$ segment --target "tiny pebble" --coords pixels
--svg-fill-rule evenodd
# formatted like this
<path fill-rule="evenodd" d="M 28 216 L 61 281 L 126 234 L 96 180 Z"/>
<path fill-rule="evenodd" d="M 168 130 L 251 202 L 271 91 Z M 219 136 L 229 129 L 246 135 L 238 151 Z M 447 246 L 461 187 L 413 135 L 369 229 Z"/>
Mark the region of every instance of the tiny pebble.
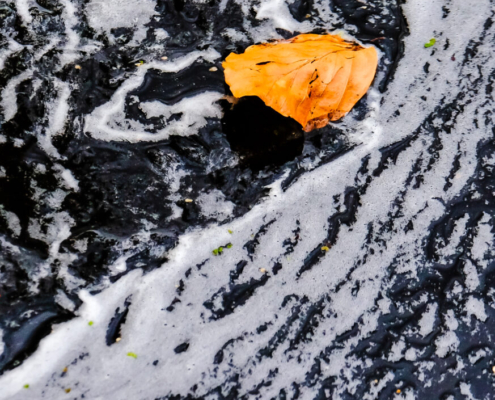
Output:
<path fill-rule="evenodd" d="M 121 337 L 117 337 L 115 341 L 116 343 L 117 341 L 117 343 L 121 341 Z"/>
<path fill-rule="evenodd" d="M 212 67 L 208 70 L 212 72 L 218 71 L 218 68 L 216 67 Z"/>
<path fill-rule="evenodd" d="M 68 367 L 66 367 L 63 369 L 63 373 L 67 373 L 68 371 Z"/>
<path fill-rule="evenodd" d="M 186 203 L 192 203 L 193 201 L 193 199 L 187 198 L 185 200 Z"/>
<path fill-rule="evenodd" d="M 260 272 L 262 273 L 266 273 L 267 272 L 265 268 L 260 268 Z"/>
<path fill-rule="evenodd" d="M 81 68 L 81 66 L 79 65 L 75 65 L 75 69 L 80 70 Z"/>
<path fill-rule="evenodd" d="M 165 57 L 161 57 L 161 60 L 165 60 L 164 61 L 169 59 L 167 58 L 169 57 L 163 56 Z"/>
<path fill-rule="evenodd" d="M 495 366 L 492 367 L 492 372 L 495 373 Z"/>
<path fill-rule="evenodd" d="M 66 388 L 65 391 L 66 393 L 70 393 L 71 392 L 71 388 Z"/>

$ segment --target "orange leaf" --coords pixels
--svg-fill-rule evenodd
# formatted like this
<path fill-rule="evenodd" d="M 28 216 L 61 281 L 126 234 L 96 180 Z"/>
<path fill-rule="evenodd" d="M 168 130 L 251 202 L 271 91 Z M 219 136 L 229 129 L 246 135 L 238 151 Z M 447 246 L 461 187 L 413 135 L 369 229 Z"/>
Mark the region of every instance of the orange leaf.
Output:
<path fill-rule="evenodd" d="M 243 54 L 230 54 L 223 64 L 226 81 L 235 97 L 258 96 L 269 106 L 284 116 L 291 117 L 300 123 L 306 132 L 325 126 L 328 122 L 338 120 L 351 110 L 368 89 L 374 78 L 378 61 L 377 53 L 374 47 L 364 48 L 358 44 L 345 41 L 340 36 L 332 35 L 302 34 L 290 39 L 271 43 L 249 46 Z"/>

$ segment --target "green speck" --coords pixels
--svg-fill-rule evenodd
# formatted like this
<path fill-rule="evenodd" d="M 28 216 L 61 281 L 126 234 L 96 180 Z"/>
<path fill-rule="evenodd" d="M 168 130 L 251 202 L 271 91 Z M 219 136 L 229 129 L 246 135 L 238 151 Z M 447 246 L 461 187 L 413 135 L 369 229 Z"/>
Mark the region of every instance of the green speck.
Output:
<path fill-rule="evenodd" d="M 22 387 L 25 389 L 29 389 L 30 385 L 28 384 L 26 384 Z"/>
<path fill-rule="evenodd" d="M 217 256 L 222 254 L 225 248 L 229 249 L 233 246 L 232 243 L 229 243 L 224 246 L 221 246 L 216 249 L 212 250 L 213 255 Z"/>
<path fill-rule="evenodd" d="M 233 234 L 233 231 L 229 229 L 228 232 L 229 234 Z"/>
<path fill-rule="evenodd" d="M 436 42 L 436 39 L 435 38 L 431 38 L 429 42 L 425 43 L 424 46 L 426 48 L 432 47 Z"/>
<path fill-rule="evenodd" d="M 92 326 L 94 322 L 93 321 L 89 321 L 88 324 L 90 326 Z"/>
<path fill-rule="evenodd" d="M 137 354 L 136 354 L 132 352 L 128 352 L 127 355 L 127 356 L 131 357 L 135 359 L 137 359 Z"/>

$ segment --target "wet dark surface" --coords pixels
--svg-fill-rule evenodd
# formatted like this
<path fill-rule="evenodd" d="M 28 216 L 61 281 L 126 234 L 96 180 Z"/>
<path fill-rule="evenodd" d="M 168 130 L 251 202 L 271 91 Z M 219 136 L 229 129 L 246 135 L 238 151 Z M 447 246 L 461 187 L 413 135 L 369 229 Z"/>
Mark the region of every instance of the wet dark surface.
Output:
<path fill-rule="evenodd" d="M 350 147 L 342 133 L 333 128 L 324 128 L 305 139 L 300 126 L 293 120 L 282 117 L 256 99 L 245 99 L 226 113 L 222 121 L 211 120 L 196 138 L 175 137 L 155 143 L 127 144 L 94 140 L 81 130 L 79 119 L 110 99 L 126 75 L 135 68 L 133 61 L 139 60 L 139 49 L 108 45 L 92 57 L 79 63 L 82 69 L 66 68 L 54 74 L 58 79 L 78 85 L 70 98 L 71 114 L 63 135 L 54 139 L 54 145 L 65 160 L 60 162 L 79 182 L 80 191 L 67 195 L 62 206 L 75 221 L 71 237 L 62 243 L 61 251 L 74 251 L 73 240 L 87 240 L 87 249 L 70 266 L 70 273 L 90 285 L 96 283 L 109 273 L 107 268 L 118 256 L 114 248 L 119 239 L 130 236 L 142 227 L 141 218 L 153 215 L 153 222 L 159 226 L 150 241 L 133 252 L 126 264 L 129 272 L 144 259 L 149 270 L 161 265 L 166 259 L 149 255 L 149 249 L 159 244 L 165 251 L 176 245 L 178 236 L 192 225 L 202 225 L 211 220 L 192 210 L 193 206 L 182 202 L 176 203 L 183 211 L 181 218 L 170 220 L 172 203 L 162 200 L 170 194 L 168 186 L 160 177 L 169 168 L 168 161 L 176 163 L 187 172 L 178 191 L 190 190 L 188 197 L 193 199 L 201 192 L 217 189 L 236 205 L 232 217 L 242 215 L 264 195 L 266 186 L 288 166 L 291 170 L 285 188 L 302 172 L 298 164 L 304 158 L 313 158 L 318 151 L 328 154 L 320 163 L 326 162 Z M 48 257 L 47 244 L 28 236 L 27 229 L 30 219 L 46 222 L 53 210 L 37 206 L 30 189 L 35 164 L 42 164 L 50 171 L 54 163 L 44 152 L 29 133 L 46 116 L 45 106 L 53 96 L 52 72 L 57 61 L 57 51 L 33 63 L 36 77 L 45 83 L 35 91 L 31 80 L 25 80 L 17 90 L 18 111 L 13 119 L 0 125 L 8 138 L 25 140 L 25 145 L 18 149 L 10 142 L 0 145 L 0 158 L 9 178 L 1 183 L 0 202 L 7 211 L 14 212 L 21 220 L 22 234 L 11 241 L 23 249 L 27 259 L 20 266 L 19 259 L 5 262 L 0 289 L 0 303 L 10 310 L 9 321 L 23 322 L 13 314 L 14 307 L 27 306 L 33 299 L 31 294 L 16 289 L 27 283 L 23 269 Z M 229 2 L 223 18 L 216 18 L 218 4 L 188 4 L 178 1 L 158 1 L 157 8 L 161 16 L 150 23 L 149 28 L 165 28 L 171 37 L 167 41 L 167 54 L 172 59 L 196 49 L 205 36 L 207 25 L 212 24 L 216 33 L 228 27 L 242 28 L 243 16 L 236 4 Z M 228 93 L 221 70 L 211 74 L 209 65 L 198 64 L 174 74 L 150 70 L 141 86 L 129 94 L 145 101 L 157 100 L 165 104 L 171 104 L 209 89 Z M 384 89 L 401 54 L 400 39 L 407 31 L 398 6 L 393 3 L 385 7 L 395 15 L 396 25 L 392 26 L 384 21 L 373 26 L 361 23 L 365 15 L 356 10 L 361 4 L 353 1 L 332 3 L 333 10 L 358 29 L 356 37 L 364 42 L 379 38 L 375 43 L 393 64 L 379 67 L 387 73 L 379 86 Z M 13 7 L 6 5 L 2 10 L 2 29 L 16 31 L 18 43 L 43 45 L 43 32 L 55 32 L 64 28 L 60 19 L 61 7 L 50 3 L 45 6 L 51 12 L 38 15 L 39 23 L 33 33 L 26 33 Z M 0 86 L 25 69 L 33 54 L 26 51 L 9 58 L 0 74 Z M 251 43 L 239 43 L 235 46 L 217 33 L 208 45 L 225 56 L 234 51 L 241 51 Z M 63 289 L 77 305 L 78 298 L 60 282 L 49 275 L 40 292 L 48 298 Z M 51 191 L 57 189 L 57 180 L 50 174 L 33 178 L 41 189 Z M 312 2 L 296 2 L 289 8 L 295 19 L 304 19 Z M 136 106 L 128 103 L 126 110 L 128 116 L 142 122 L 150 122 Z M 83 22 L 78 28 L 81 37 L 96 38 L 96 33 Z M 380 16 L 384 11 L 377 5 L 364 13 Z M 60 310 L 53 303 L 47 310 L 63 318 Z M 112 33 L 125 45 L 125 31 Z M 8 337 L 10 330 L 4 318 L 0 324 Z M 4 234 L 10 235 L 4 221 L 0 221 Z M 154 42 L 153 35 L 148 35 L 144 45 Z M 140 195 L 145 189 L 153 188 L 146 197 Z M 15 340 L 22 347 L 22 335 L 17 335 Z M 53 264 L 52 271 L 56 275 L 57 266 Z M 250 22 L 255 25 L 259 22 L 253 18 Z M 14 361 L 11 355 L 6 365 Z M 159 121 L 153 129 L 160 129 Z M 240 156 L 240 162 L 231 161 Z"/>
<path fill-rule="evenodd" d="M 170 61 L 198 50 L 215 49 L 222 57 L 214 63 L 201 60 L 174 74 L 149 68 L 142 84 L 125 97 L 125 117 L 146 125 L 152 134 L 182 116 L 174 113 L 168 120 L 147 117 L 138 104 L 152 100 L 169 106 L 207 91 L 231 95 L 223 79 L 221 60 L 231 52 L 242 52 L 253 41 L 233 40 L 220 33 L 229 27 L 245 33 L 247 20 L 252 27 L 261 25 L 254 12 L 246 17 L 238 3 L 229 0 L 222 14 L 216 1 L 201 3 L 158 0 L 141 46 L 129 46 L 134 31 L 123 27 L 112 31 L 115 41 L 90 27 L 83 13 L 75 30 L 81 38 L 102 43 L 100 50 L 76 60 L 80 70 L 71 65 L 57 68 L 62 51 L 56 47 L 39 56 L 51 35 L 64 33 L 63 6 L 56 1 L 39 2 L 29 30 L 25 28 L 14 4 L 0 2 L 0 32 L 3 41 L 12 36 L 19 44 L 32 46 L 8 56 L 0 73 L 0 88 L 30 68 L 35 72 L 16 86 L 17 111 L 11 120 L 0 119 L 0 131 L 7 141 L 0 143 L 0 163 L 7 175 L 0 182 L 0 211 L 14 213 L 19 219 L 20 231 L 13 230 L 6 218 L 0 218 L 0 326 L 5 347 L 0 356 L 0 372 L 15 368 L 35 351 L 41 339 L 50 333 L 53 325 L 73 318 L 82 302 L 77 295 L 82 288 L 96 294 L 132 270 L 152 271 L 168 261 L 167 252 L 175 247 L 186 230 L 214 223 L 226 223 L 244 215 L 268 195 L 268 185 L 285 176 L 280 188 L 285 192 L 303 175 L 352 152 L 356 147 L 339 123 L 305 134 L 293 119 L 282 117 L 255 98 L 241 99 L 236 105 L 221 99 L 223 118 L 210 118 L 195 136 L 174 136 L 155 142 L 100 141 L 84 129 L 84 117 L 109 101 L 125 80 L 138 69 L 139 59 L 148 62 L 150 47 L 156 42 L 155 29 L 164 28 L 169 36 L 163 43 Z M 471 252 L 483 215 L 492 232 L 495 212 L 493 167 L 484 161 L 495 156 L 495 143 L 490 139 L 478 144 L 475 171 L 459 194 L 445 203 L 443 216 L 430 222 L 429 233 L 415 255 L 399 255 L 387 268 L 387 290 L 379 295 L 390 300 L 390 309 L 379 317 L 375 331 L 360 334 L 361 320 L 322 349 L 305 375 L 279 391 L 278 399 L 306 398 L 302 391 L 311 389 L 314 399 L 332 398 L 342 386 L 341 378 L 327 377 L 321 370 L 337 352 L 350 346 L 349 356 L 369 362 L 350 373 L 361 382 L 339 398 L 362 399 L 376 381 L 392 375 L 375 399 L 387 399 L 411 389 L 419 399 L 465 399 L 460 382 L 469 382 L 473 398 L 493 398 L 493 308 L 487 306 L 485 322 L 466 312 L 467 295 L 451 293 L 456 285 L 469 286 L 465 263 L 473 264 L 481 282 L 472 296 L 486 304 L 494 303 L 494 260 L 490 252 L 484 255 L 485 266 L 478 265 Z M 255 356 L 259 363 L 271 358 L 282 344 L 288 357 L 297 359 L 316 331 L 333 322 L 332 299 L 341 290 L 349 290 L 356 297 L 364 283 L 351 274 L 366 263 L 368 257 L 387 248 L 388 235 L 396 233 L 395 221 L 400 218 L 406 194 L 422 187 L 424 175 L 437 166 L 443 147 L 440 133 L 450 133 L 472 98 L 483 95 L 492 102 L 492 73 L 486 85 L 468 69 L 491 36 L 492 19 L 487 19 L 479 34 L 458 57 L 467 71 L 460 73 L 457 84 L 468 79 L 472 86 L 453 100 L 444 99 L 416 130 L 400 141 L 380 149 L 381 159 L 376 167 L 369 167 L 370 157 L 362 157 L 360 173 L 338 198 L 329 199 L 329 204 L 340 202 L 339 211 L 321 216 L 328 224 L 327 234 L 312 249 L 297 270 L 297 280 L 318 267 L 325 255 L 321 248 L 337 245 L 343 229 L 353 228 L 370 185 L 397 162 L 402 153 L 424 138 L 432 141 L 419 155 L 404 188 L 399 192 L 386 221 L 367 225 L 366 254 L 352 267 L 344 280 L 316 301 L 298 293 L 276 301 L 290 315 Z M 403 38 L 409 32 L 398 1 L 369 1 L 365 10 L 359 0 L 328 0 L 328 8 L 342 21 L 331 28 L 353 27 L 353 35 L 366 44 L 374 44 L 382 51 L 377 86 L 384 97 L 404 51 Z M 284 268 L 278 259 L 266 267 L 272 272 L 256 279 L 246 275 L 247 260 L 240 260 L 228 273 L 231 280 L 203 302 L 205 321 L 219 321 L 236 312 Z M 47 153 L 38 140 L 49 124 L 50 105 L 56 97 L 58 80 L 71 85 L 69 114 L 61 133 L 51 140 L 59 158 Z M 239 372 L 225 373 L 220 385 L 207 393 L 223 399 L 263 398 L 263 390 L 283 371 L 281 365 L 246 393 Z M 436 342 L 446 324 L 445 317 L 451 311 L 457 323 L 458 350 L 441 357 L 436 353 Z M 314 1 L 296 0 L 288 7 L 295 21 L 310 19 L 317 34 L 329 28 L 317 17 Z M 216 190 L 234 207 L 227 218 L 204 213 L 197 199 Z M 130 300 L 117 309 L 107 328 L 106 345 L 114 346 L 132 306 Z M 418 334 L 418 320 L 429 304 L 438 304 L 433 330 L 425 337 Z M 262 235 L 272 235 L 268 219 L 245 245 L 246 259 L 254 260 Z M 61 217 L 71 230 L 53 257 L 51 227 Z M 451 239 L 456 222 L 466 217 L 466 224 L 453 257 L 438 255 Z M 218 366 L 229 363 L 229 352 L 245 338 L 230 338 L 210 362 Z M 417 354 L 413 360 L 389 358 L 392 346 L 400 339 Z M 463 152 L 459 143 L 458 153 L 445 180 L 444 192 L 448 192 L 457 176 Z M 404 258 L 419 265 L 416 280 L 394 272 Z M 282 255 L 288 256 L 298 247 L 300 229 L 298 220 L 291 238 L 284 238 Z M 167 312 L 177 312 L 192 269 L 188 269 Z M 70 171 L 78 183 L 78 191 L 64 188 L 59 167 Z M 364 120 L 369 110 L 368 97 L 363 98 L 352 113 L 356 121 Z M 205 394 L 194 394 L 198 383 L 191 386 L 190 394 L 164 393 L 162 399 L 205 398 Z M 187 353 L 194 344 L 180 342 L 169 344 L 176 354 Z M 58 190 L 67 191 L 60 205 L 48 200 L 48 196 Z M 470 117 L 491 129 L 491 114 Z M 120 256 L 125 258 L 123 270 L 113 268 Z M 435 383 L 427 386 L 418 377 L 420 372 Z M 298 33 L 278 29 L 279 36 L 290 37 Z M 265 333 L 269 323 L 259 325 L 256 335 Z M 484 355 L 474 362 L 469 361 L 479 349 Z M 416 221 L 411 219 L 405 230 L 414 231 Z M 163 177 L 177 176 L 177 186 Z M 33 225 L 39 225 L 39 234 L 33 234 Z M 429 64 L 424 66 L 425 75 L 430 73 Z"/>

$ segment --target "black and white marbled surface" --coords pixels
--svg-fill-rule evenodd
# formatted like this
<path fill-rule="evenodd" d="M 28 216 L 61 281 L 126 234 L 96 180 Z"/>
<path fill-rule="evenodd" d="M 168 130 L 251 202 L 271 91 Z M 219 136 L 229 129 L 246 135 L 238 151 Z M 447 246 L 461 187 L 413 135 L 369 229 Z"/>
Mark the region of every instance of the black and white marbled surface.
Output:
<path fill-rule="evenodd" d="M 494 399 L 495 373 L 495 274 L 494 229 L 495 163 L 493 83 L 495 79 L 493 2 L 488 0 L 173 0 L 9 0 L 0 4 L 0 399 L 442 399 Z M 254 98 L 248 98 L 231 107 L 220 63 L 232 51 L 239 52 L 253 43 L 292 36 L 298 32 L 341 32 L 380 50 L 379 72 L 369 93 L 343 121 L 305 135 L 293 121 L 279 116 Z M 431 48 L 423 47 L 433 36 L 437 43 Z M 223 245 L 220 256 L 211 252 Z"/>

